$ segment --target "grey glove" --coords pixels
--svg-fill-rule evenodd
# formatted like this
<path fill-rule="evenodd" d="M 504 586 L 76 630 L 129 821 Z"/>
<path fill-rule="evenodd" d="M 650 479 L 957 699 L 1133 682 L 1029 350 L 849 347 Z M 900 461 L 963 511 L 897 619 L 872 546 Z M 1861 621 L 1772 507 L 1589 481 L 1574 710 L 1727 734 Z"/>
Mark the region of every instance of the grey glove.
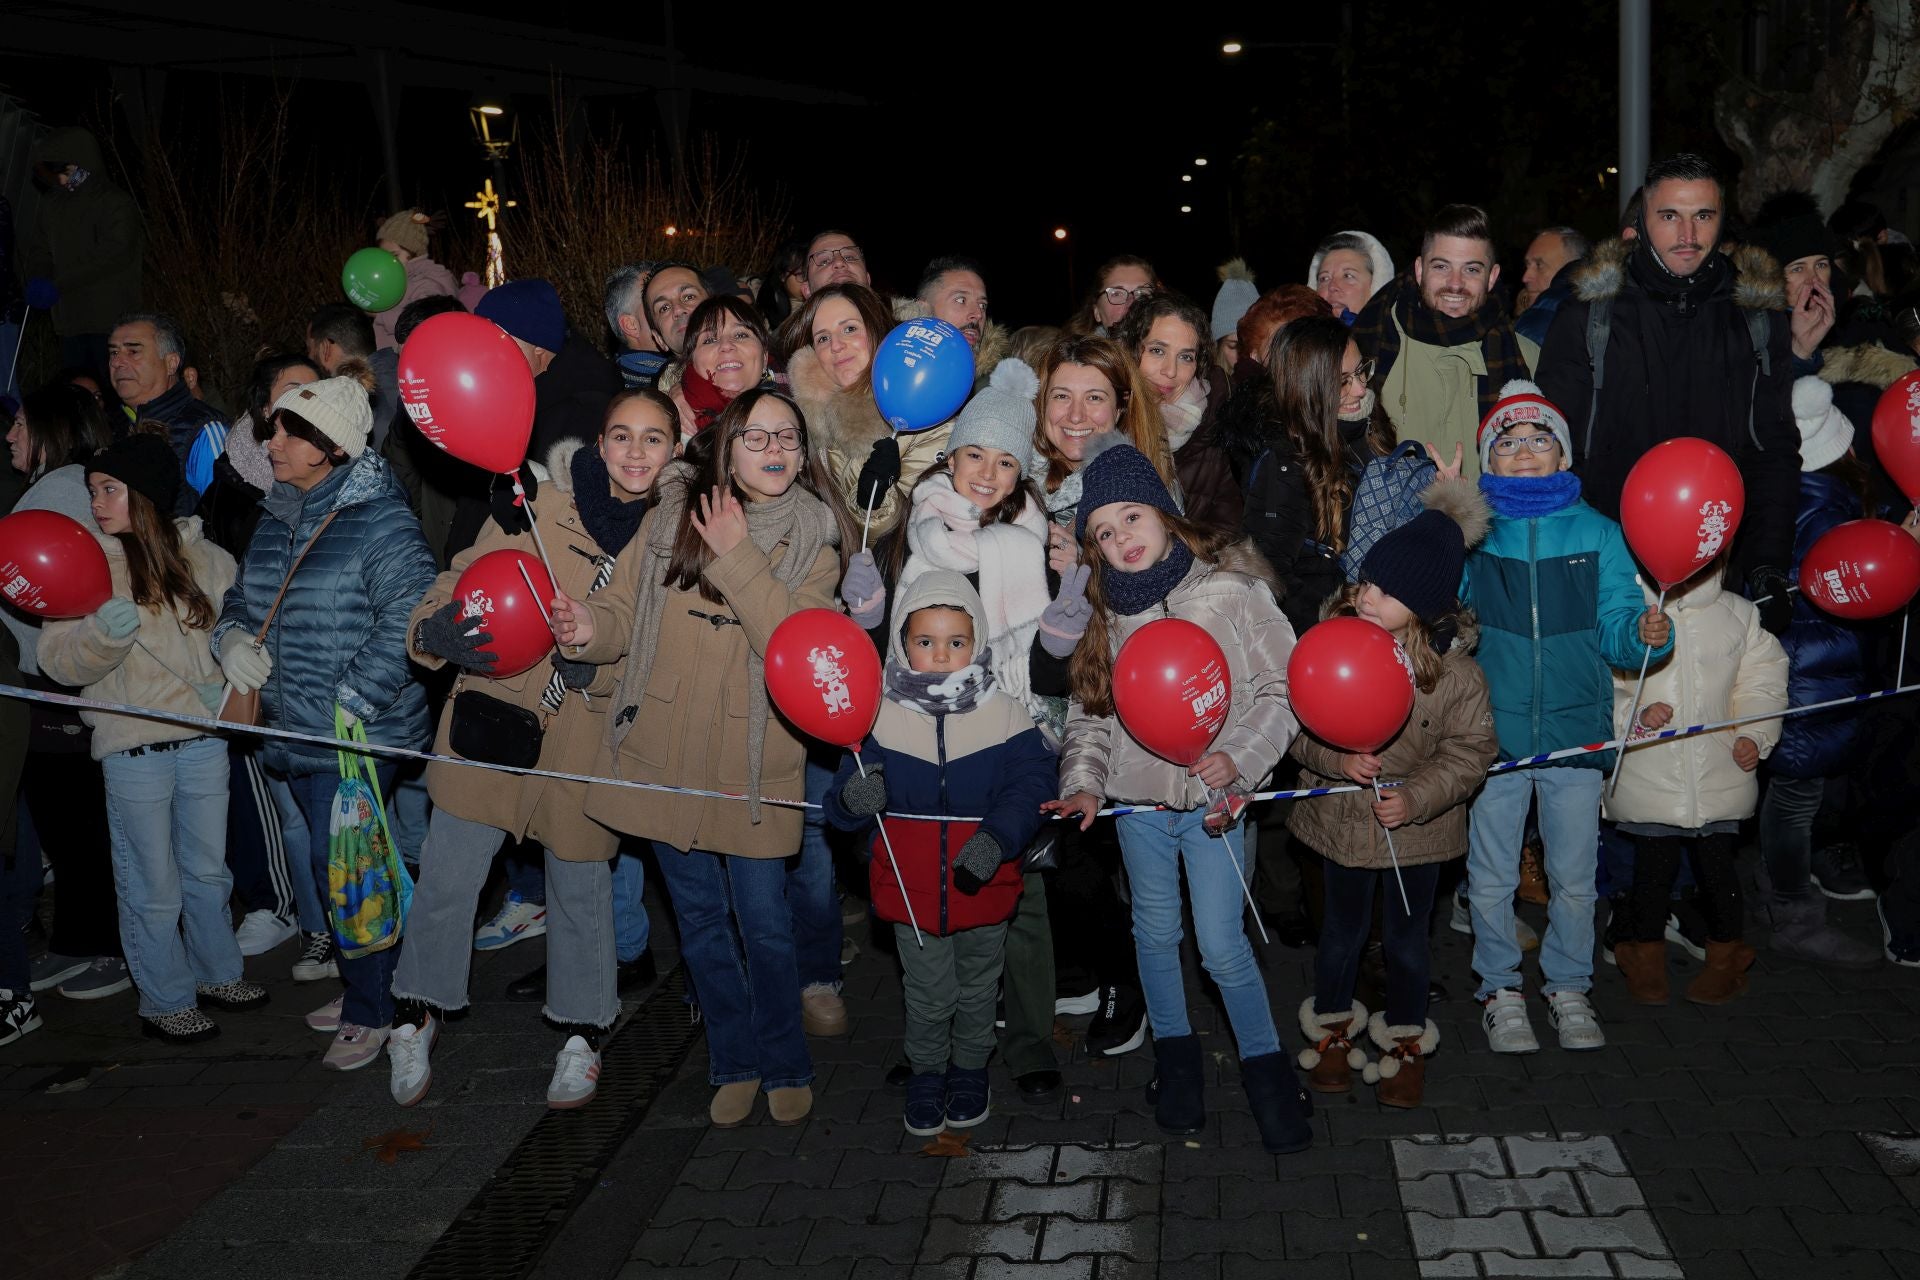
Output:
<path fill-rule="evenodd" d="M 572 661 L 560 657 L 557 652 L 551 658 L 552 665 L 561 678 L 564 685 L 569 689 L 584 690 L 593 682 L 597 669 L 597 664 Z"/>
<path fill-rule="evenodd" d="M 953 878 L 955 886 L 967 895 L 975 895 L 998 871 L 1003 860 L 1001 847 L 993 836 L 982 831 L 977 832 L 962 845 L 953 862 Z"/>
<path fill-rule="evenodd" d="M 886 588 L 872 552 L 864 549 L 851 559 L 841 585 L 841 596 L 855 622 L 864 630 L 870 630 L 884 622 L 886 606 Z"/>
<path fill-rule="evenodd" d="M 864 777 L 857 772 L 849 778 L 842 788 L 840 804 L 851 813 L 858 816 L 872 816 L 885 811 L 888 799 L 882 767 L 870 765 L 866 769 Z"/>
<path fill-rule="evenodd" d="M 490 633 L 480 629 L 482 621 L 464 616 L 465 602 L 455 599 L 421 622 L 416 629 L 415 644 L 419 650 L 442 658 L 455 665 L 485 674 L 497 663 L 497 655 L 483 650 L 493 639 Z"/>
<path fill-rule="evenodd" d="M 1069 658 L 1090 624 L 1092 608 L 1086 597 L 1086 588 L 1092 569 L 1090 565 L 1074 564 L 1062 576 L 1058 594 L 1042 613 L 1039 622 L 1039 637 L 1043 649 L 1055 659 Z"/>

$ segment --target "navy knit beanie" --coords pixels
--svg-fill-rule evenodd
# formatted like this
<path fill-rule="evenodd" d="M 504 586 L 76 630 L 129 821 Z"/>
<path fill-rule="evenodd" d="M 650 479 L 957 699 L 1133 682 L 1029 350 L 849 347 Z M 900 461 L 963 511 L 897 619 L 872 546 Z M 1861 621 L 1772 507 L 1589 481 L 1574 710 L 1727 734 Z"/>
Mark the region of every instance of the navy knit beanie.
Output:
<path fill-rule="evenodd" d="M 117 440 L 94 453 L 85 463 L 86 472 L 110 476 L 146 497 L 164 517 L 171 517 L 183 476 L 180 461 L 168 441 L 156 434 L 137 432 Z"/>
<path fill-rule="evenodd" d="M 1084 538 L 1089 517 L 1101 507 L 1116 503 L 1133 503 L 1153 507 L 1169 515 L 1180 515 L 1181 511 L 1150 461 L 1119 432 L 1097 433 L 1088 439 L 1082 471 L 1082 489 L 1075 516 L 1075 539 Z"/>
<path fill-rule="evenodd" d="M 474 309 L 476 314 L 492 322 L 511 336 L 557 355 L 564 345 L 567 330 L 563 308 L 554 286 L 542 279 L 524 279 L 505 283 L 488 290 Z"/>
<path fill-rule="evenodd" d="M 1360 577 L 1393 597 L 1428 625 L 1449 613 L 1456 601 L 1466 554 L 1466 542 L 1460 524 L 1439 510 L 1428 509 L 1380 538 L 1365 555 Z"/>

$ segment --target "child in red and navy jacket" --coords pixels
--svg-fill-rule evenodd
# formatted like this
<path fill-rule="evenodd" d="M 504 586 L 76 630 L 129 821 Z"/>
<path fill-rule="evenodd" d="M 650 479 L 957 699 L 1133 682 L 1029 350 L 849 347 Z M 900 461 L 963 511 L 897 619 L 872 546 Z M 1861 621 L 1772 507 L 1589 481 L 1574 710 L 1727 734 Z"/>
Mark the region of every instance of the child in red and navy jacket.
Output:
<path fill-rule="evenodd" d="M 1021 854 L 1032 842 L 1056 786 L 1056 762 L 1040 732 L 1019 702 L 994 688 L 990 652 L 975 641 L 986 634 L 983 606 L 974 588 L 958 573 L 936 569 L 910 582 L 895 601 L 885 674 L 885 697 L 862 753 L 864 778 L 849 756 L 825 799 L 827 821 L 846 830 L 869 829 L 883 811 L 979 819 L 963 821 L 889 818 L 885 822 L 899 876 L 878 830 L 873 833 L 868 864 L 875 915 L 894 924 L 903 971 L 907 1020 L 905 1051 L 912 1068 L 904 1115 L 906 1130 L 919 1137 L 976 1125 L 989 1117 L 987 1063 L 995 1046 L 995 1011 L 1007 931 L 1022 888 Z"/>

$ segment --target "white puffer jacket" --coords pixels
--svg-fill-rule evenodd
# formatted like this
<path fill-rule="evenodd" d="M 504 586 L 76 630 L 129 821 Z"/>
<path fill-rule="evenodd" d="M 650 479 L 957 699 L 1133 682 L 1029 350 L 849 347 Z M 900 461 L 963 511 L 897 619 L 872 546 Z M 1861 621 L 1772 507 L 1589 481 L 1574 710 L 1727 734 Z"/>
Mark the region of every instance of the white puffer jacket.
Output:
<path fill-rule="evenodd" d="M 1672 728 L 1785 709 L 1789 660 L 1777 639 L 1761 628 L 1754 605 L 1723 590 L 1717 575 L 1709 574 L 1682 595 L 1668 598 L 1665 611 L 1675 624 L 1673 654 L 1650 670 L 1641 706 L 1664 702 L 1673 708 Z M 1753 739 L 1764 759 L 1778 742 L 1782 721 L 1774 718 L 1712 733 L 1639 747 L 1628 752 L 1615 793 L 1603 805 L 1604 816 L 1616 822 L 1661 824 L 1686 829 L 1752 816 L 1758 801 L 1757 773 L 1744 772 L 1733 760 L 1732 747 L 1739 736 Z M 1638 672 L 1614 672 L 1614 722 L 1617 737 L 1624 732 Z"/>

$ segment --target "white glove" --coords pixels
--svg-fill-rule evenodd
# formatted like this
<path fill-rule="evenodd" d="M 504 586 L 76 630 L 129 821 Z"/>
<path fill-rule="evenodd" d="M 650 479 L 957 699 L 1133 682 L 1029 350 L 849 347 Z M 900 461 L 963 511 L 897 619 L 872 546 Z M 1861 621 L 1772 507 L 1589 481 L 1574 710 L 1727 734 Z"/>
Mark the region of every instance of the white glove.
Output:
<path fill-rule="evenodd" d="M 243 694 L 251 693 L 263 687 L 272 670 L 272 660 L 265 651 L 255 648 L 253 638 L 237 627 L 228 633 L 221 643 L 220 662 L 223 675 L 236 692 Z"/>

